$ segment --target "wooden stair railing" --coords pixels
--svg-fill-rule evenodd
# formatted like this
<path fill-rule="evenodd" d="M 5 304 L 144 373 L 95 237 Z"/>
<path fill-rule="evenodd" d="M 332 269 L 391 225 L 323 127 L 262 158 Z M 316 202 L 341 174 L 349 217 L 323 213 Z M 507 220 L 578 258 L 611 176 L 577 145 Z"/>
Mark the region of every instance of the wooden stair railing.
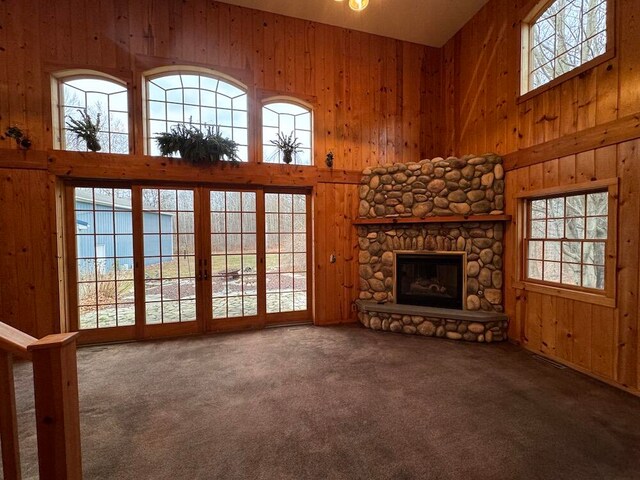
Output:
<path fill-rule="evenodd" d="M 33 361 L 35 406 L 37 434 L 39 472 L 42 480 L 82 479 L 76 349 L 77 333 L 59 334 L 51 335 L 38 340 L 0 321 L 0 439 L 2 447 L 2 463 L 5 480 L 19 480 L 21 476 L 15 396 L 15 387 L 13 375 L 13 356 Z"/>

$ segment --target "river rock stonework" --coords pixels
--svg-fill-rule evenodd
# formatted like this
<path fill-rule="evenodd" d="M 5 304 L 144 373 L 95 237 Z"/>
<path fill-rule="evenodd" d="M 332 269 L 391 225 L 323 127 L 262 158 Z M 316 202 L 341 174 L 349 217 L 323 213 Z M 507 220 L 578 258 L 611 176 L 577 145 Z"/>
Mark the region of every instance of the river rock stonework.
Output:
<path fill-rule="evenodd" d="M 492 221 L 491 216 L 504 214 L 504 171 L 501 158 L 492 154 L 487 155 L 427 159 L 415 163 L 387 165 L 364 169 L 359 194 L 359 217 L 363 219 L 384 219 L 387 223 L 370 223 L 358 226 L 359 256 L 360 300 L 380 303 L 394 303 L 395 251 L 435 252 L 464 252 L 466 256 L 466 280 L 465 307 L 467 311 L 503 312 L 503 245 L 504 225 L 501 220 Z M 507 320 L 484 322 L 379 313 L 364 310 L 359 313 L 361 324 L 373 329 L 479 342 L 488 342 L 506 339 Z M 458 222 L 419 223 L 421 218 L 450 216 L 465 217 Z M 396 218 L 404 223 L 388 223 L 388 218 Z"/>
<path fill-rule="evenodd" d="M 502 270 L 503 232 L 504 228 L 502 222 L 462 222 L 460 223 L 445 223 L 397 225 L 371 225 L 358 227 L 360 292 L 359 296 L 360 300 L 374 300 L 378 302 L 394 302 L 393 289 L 395 280 L 394 251 L 439 252 L 466 252 L 467 289 L 466 294 L 466 310 L 503 312 L 502 295 L 503 275 Z"/>
<path fill-rule="evenodd" d="M 508 320 L 498 320 L 490 322 L 481 322 L 427 317 L 416 315 L 406 315 L 368 311 L 361 311 L 358 315 L 361 323 L 368 328 L 399 333 L 445 338 L 452 340 L 461 340 L 470 342 L 489 343 L 507 340 Z"/>
<path fill-rule="evenodd" d="M 504 210 L 504 171 L 501 157 L 491 154 L 480 156 L 472 156 L 426 159 L 416 163 L 386 165 L 364 169 L 359 192 L 359 217 L 364 218 L 417 217 L 422 218 L 434 216 L 502 214 Z"/>

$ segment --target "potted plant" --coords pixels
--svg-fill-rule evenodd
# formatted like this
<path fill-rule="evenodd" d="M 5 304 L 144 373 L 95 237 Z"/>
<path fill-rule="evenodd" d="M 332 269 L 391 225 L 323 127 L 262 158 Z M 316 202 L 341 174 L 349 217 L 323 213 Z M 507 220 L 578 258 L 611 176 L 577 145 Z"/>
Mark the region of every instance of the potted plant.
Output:
<path fill-rule="evenodd" d="M 295 137 L 293 132 L 286 136 L 283 132 L 279 132 L 276 139 L 269 142 L 277 147 L 283 155 L 283 159 L 284 163 L 289 164 L 293 161 L 294 155 L 302 151 L 299 147 L 303 144 Z"/>
<path fill-rule="evenodd" d="M 207 162 L 214 164 L 220 161 L 227 161 L 238 164 L 239 158 L 237 153 L 238 147 L 236 142 L 223 136 L 218 128 L 207 126 L 204 131 L 194 125 L 177 125 L 171 127 L 170 131 L 158 134 L 155 138 L 161 154 L 167 156 L 177 153 L 184 159 L 194 163 Z"/>
<path fill-rule="evenodd" d="M 66 124 L 68 130 L 77 136 L 75 138 L 83 140 L 86 142 L 87 149 L 93 152 L 97 152 L 101 150 L 101 146 L 98 139 L 98 132 L 99 134 L 101 124 L 100 119 L 100 113 L 97 114 L 95 123 L 89 114 L 82 110 L 78 110 L 81 117 L 80 119 L 75 119 L 70 117 Z"/>

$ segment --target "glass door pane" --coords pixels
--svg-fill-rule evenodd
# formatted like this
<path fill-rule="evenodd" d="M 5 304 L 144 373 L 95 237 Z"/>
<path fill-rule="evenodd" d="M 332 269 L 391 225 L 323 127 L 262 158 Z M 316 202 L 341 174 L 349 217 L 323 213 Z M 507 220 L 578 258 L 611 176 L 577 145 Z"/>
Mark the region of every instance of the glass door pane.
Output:
<path fill-rule="evenodd" d="M 303 194 L 279 193 L 265 193 L 266 283 L 267 313 L 275 313 L 303 311 L 308 310 L 307 293 L 307 196 Z"/>
<path fill-rule="evenodd" d="M 257 287 L 258 282 L 256 230 L 256 192 L 246 191 L 212 190 L 210 194 L 211 232 L 211 261 L 212 315 L 214 319 L 255 316 L 258 314 Z"/>
<path fill-rule="evenodd" d="M 144 188 L 142 192 L 143 236 L 145 321 L 147 325 L 192 322 L 196 320 L 196 249 L 194 203 L 194 191 L 186 189 Z"/>
<path fill-rule="evenodd" d="M 130 189 L 108 188 L 83 188 L 77 187 L 73 189 L 74 226 L 76 245 L 75 257 L 78 318 L 78 328 L 82 330 L 126 326 L 135 325 L 134 288 L 133 272 L 134 267 L 133 254 L 133 227 Z"/>

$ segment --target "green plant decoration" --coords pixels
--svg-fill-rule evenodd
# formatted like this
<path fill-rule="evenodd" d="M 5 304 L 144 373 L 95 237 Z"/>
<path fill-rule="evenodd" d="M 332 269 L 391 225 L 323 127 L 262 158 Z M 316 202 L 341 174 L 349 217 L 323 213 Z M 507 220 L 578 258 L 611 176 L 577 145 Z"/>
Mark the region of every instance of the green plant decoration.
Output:
<path fill-rule="evenodd" d="M 2 139 L 6 138 L 10 138 L 15 140 L 17 146 L 22 149 L 27 150 L 31 147 L 32 143 L 30 139 L 26 136 L 20 128 L 16 126 L 12 126 L 7 128 L 5 132 L 4 137 L 0 137 Z"/>
<path fill-rule="evenodd" d="M 87 149 L 96 153 L 102 149 L 97 136 L 100 130 L 100 113 L 97 114 L 95 124 L 89 114 L 82 110 L 78 110 L 81 116 L 81 119 L 76 119 L 69 117 L 66 123 L 67 129 L 71 132 L 76 135 L 77 138 L 86 141 Z"/>
<path fill-rule="evenodd" d="M 171 127 L 170 132 L 159 133 L 155 138 L 162 156 L 168 156 L 178 152 L 181 158 L 188 160 L 194 163 L 207 162 L 214 164 L 220 161 L 225 161 L 237 164 L 240 160 L 237 153 L 239 145 L 234 141 L 223 136 L 218 128 L 206 126 L 205 132 L 193 125 L 178 125 Z"/>
<path fill-rule="evenodd" d="M 283 159 L 284 163 L 289 164 L 292 162 L 295 154 L 301 152 L 300 146 L 301 148 L 302 143 L 295 137 L 293 132 L 286 136 L 283 132 L 279 132 L 276 139 L 269 142 L 277 147 L 283 154 Z"/>

